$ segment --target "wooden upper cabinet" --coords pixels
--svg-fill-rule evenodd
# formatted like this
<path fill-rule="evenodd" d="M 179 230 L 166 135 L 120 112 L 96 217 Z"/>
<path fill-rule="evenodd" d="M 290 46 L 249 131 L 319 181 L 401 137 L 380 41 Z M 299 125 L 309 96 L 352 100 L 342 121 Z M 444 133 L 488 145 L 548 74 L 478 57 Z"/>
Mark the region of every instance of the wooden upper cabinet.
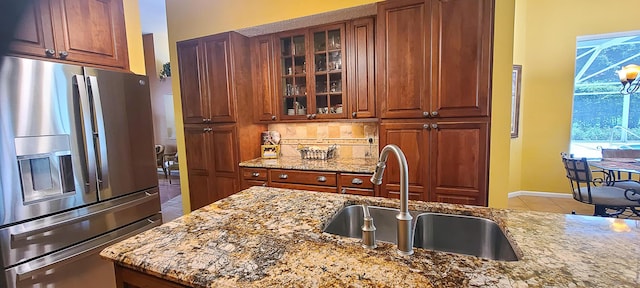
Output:
<path fill-rule="evenodd" d="M 374 20 L 372 17 L 352 20 L 347 27 L 347 32 L 348 42 L 346 42 L 347 48 L 347 58 L 348 62 L 347 71 L 347 78 L 349 102 L 349 110 L 348 116 L 351 118 L 373 118 L 376 116 L 375 99 L 375 85 L 374 62 L 375 61 Z"/>
<path fill-rule="evenodd" d="M 421 122 L 383 122 L 380 126 L 380 142 L 382 147 L 388 144 L 396 144 L 404 153 L 408 164 L 409 192 L 409 198 L 412 200 L 418 200 L 425 201 L 429 200 L 429 175 L 430 171 L 429 160 L 429 132 Z M 390 153 L 387 162 L 387 166 L 383 179 L 383 183 L 380 188 L 380 196 L 392 198 L 398 198 L 400 194 L 400 171 L 397 159 L 393 153 Z"/>
<path fill-rule="evenodd" d="M 377 93 L 380 105 L 380 118 L 422 118 L 424 113 L 430 110 L 429 99 L 431 88 L 431 55 L 428 47 L 431 37 L 430 22 L 431 8 L 430 1 L 418 0 L 381 1 L 378 7 L 376 47 L 377 61 Z"/>
<path fill-rule="evenodd" d="M 231 42 L 231 38 L 238 34 L 230 32 L 209 37 L 203 38 L 204 62 L 205 73 L 207 81 L 205 94 L 209 96 L 209 105 L 211 122 L 235 122 L 236 119 L 234 79 L 232 61 L 232 53 L 231 46 L 236 44 Z M 241 42 L 236 45 L 244 45 Z"/>
<path fill-rule="evenodd" d="M 60 59 L 84 63 L 124 68 L 128 66 L 128 58 L 123 5 L 122 0 L 56 0 L 61 17 L 53 17 L 55 30 L 55 38 L 58 55 Z"/>
<path fill-rule="evenodd" d="M 205 123 L 208 118 L 210 118 L 208 106 L 209 104 L 206 94 L 203 90 L 203 84 L 206 81 L 203 76 L 203 69 L 201 68 L 203 55 L 201 42 L 198 40 L 189 40 L 178 42 L 177 47 L 178 62 L 180 81 L 180 87 L 184 124 Z"/>
<path fill-rule="evenodd" d="M 34 1 L 26 8 L 14 34 L 14 39 L 10 48 L 13 52 L 27 55 L 45 57 L 53 57 L 56 51 L 53 36 L 53 29 L 52 25 L 50 1 Z"/>
<path fill-rule="evenodd" d="M 122 0 L 34 0 L 34 5 L 28 8 L 16 33 L 14 42 L 12 46 L 12 52 L 21 55 L 26 55 L 99 66 L 105 66 L 128 69 L 128 58 L 123 5 Z"/>
<path fill-rule="evenodd" d="M 278 110 L 275 89 L 275 73 L 274 44 L 272 35 L 253 37 L 251 41 L 252 78 L 253 82 L 254 116 L 256 122 L 263 121 L 272 121 L 277 120 Z"/>
<path fill-rule="evenodd" d="M 390 0 L 378 4 L 377 36 L 378 94 L 380 98 L 380 118 L 430 118 L 488 116 L 490 97 L 493 8 L 493 0 Z"/>
<path fill-rule="evenodd" d="M 431 162 L 430 201 L 487 206 L 488 179 L 488 160 L 489 124 L 485 122 L 438 122 L 431 130 L 430 160 Z"/>
<path fill-rule="evenodd" d="M 186 124 L 209 123 L 233 123 L 237 121 L 237 104 L 238 98 L 249 96 L 252 87 L 249 72 L 248 59 L 243 59 L 249 56 L 249 39 L 235 32 L 227 32 L 220 34 L 178 42 L 177 47 L 181 86 L 181 93 L 183 108 L 183 119 Z M 244 68 L 246 62 L 248 68 Z"/>
<path fill-rule="evenodd" d="M 490 99 L 491 83 L 493 7 L 493 0 L 450 0 L 446 1 L 434 1 L 432 28 L 434 39 L 431 49 L 433 59 L 439 59 L 437 72 L 434 76 L 432 110 L 438 113 L 435 117 L 455 117 L 488 116 Z"/>

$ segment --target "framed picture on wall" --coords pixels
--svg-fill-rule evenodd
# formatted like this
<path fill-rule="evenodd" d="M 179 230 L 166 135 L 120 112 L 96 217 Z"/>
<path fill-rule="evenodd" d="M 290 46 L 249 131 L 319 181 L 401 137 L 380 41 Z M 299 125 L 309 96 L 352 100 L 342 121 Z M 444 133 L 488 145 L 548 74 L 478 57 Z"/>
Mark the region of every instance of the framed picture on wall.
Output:
<path fill-rule="evenodd" d="M 511 119 L 511 138 L 517 138 L 519 133 L 519 113 L 520 105 L 521 83 L 522 65 L 513 65 L 512 76 L 512 96 Z"/>

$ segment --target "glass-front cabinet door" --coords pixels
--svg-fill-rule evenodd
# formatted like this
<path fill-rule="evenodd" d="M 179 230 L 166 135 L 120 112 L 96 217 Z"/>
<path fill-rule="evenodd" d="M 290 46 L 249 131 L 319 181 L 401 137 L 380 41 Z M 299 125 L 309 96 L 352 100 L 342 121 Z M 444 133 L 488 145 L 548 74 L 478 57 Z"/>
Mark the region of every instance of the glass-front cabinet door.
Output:
<path fill-rule="evenodd" d="M 344 57 L 345 45 L 344 24 L 337 24 L 306 30 L 300 30 L 279 34 L 277 38 L 279 65 L 277 69 L 279 81 L 278 85 L 281 119 L 286 120 L 302 119 L 347 118 L 346 103 L 346 86 L 344 68 L 346 64 Z"/>
<path fill-rule="evenodd" d="M 286 119 L 307 118 L 307 115 L 311 113 L 309 110 L 309 100 L 307 80 L 307 38 L 304 32 L 301 33 L 279 37 L 280 63 L 279 67 L 280 81 L 279 91 L 281 98 L 281 118 Z"/>
<path fill-rule="evenodd" d="M 311 31 L 312 39 L 311 47 L 313 51 L 314 99 L 313 103 L 315 110 L 316 118 L 346 118 L 345 94 L 343 88 L 346 89 L 345 76 L 343 67 L 346 63 L 344 57 L 344 24 L 326 26 Z"/>

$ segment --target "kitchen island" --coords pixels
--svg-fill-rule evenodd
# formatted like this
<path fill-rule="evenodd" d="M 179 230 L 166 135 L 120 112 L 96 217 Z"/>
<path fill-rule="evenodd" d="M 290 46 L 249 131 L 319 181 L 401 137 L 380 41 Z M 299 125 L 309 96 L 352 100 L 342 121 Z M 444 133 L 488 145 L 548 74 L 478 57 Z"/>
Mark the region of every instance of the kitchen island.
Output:
<path fill-rule="evenodd" d="M 535 286 L 560 287 L 640 287 L 640 223 L 632 220 L 620 220 L 583 216 L 496 209 L 481 207 L 411 201 L 409 209 L 414 210 L 477 216 L 490 219 L 498 223 L 509 239 L 521 260 L 511 262 L 487 260 L 475 257 L 416 248 L 413 256 L 398 256 L 395 245 L 378 241 L 378 249 L 368 250 L 361 247 L 359 239 L 346 238 L 322 232 L 323 228 L 343 206 L 365 203 L 378 206 L 398 207 L 398 201 L 393 199 L 324 193 L 264 187 L 253 187 L 204 207 L 187 215 L 116 244 L 102 251 L 101 256 L 114 262 L 119 274 L 118 281 L 126 282 L 130 275 L 139 275 L 136 281 L 165 281 L 166 287 L 291 287 L 371 287 L 526 287 Z"/>

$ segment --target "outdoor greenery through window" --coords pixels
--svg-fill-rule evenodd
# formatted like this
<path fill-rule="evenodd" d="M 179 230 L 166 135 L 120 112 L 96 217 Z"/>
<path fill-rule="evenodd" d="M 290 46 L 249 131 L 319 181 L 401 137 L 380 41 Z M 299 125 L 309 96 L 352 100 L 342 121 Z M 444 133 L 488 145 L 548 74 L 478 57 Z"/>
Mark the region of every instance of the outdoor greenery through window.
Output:
<path fill-rule="evenodd" d="M 640 64 L 640 31 L 592 36 L 578 37 L 576 48 L 576 61 L 570 151 L 575 157 L 601 158 L 600 148 L 640 149 L 640 92 L 624 95 L 620 92 L 623 87 L 616 73 L 621 67 L 631 64 Z"/>

